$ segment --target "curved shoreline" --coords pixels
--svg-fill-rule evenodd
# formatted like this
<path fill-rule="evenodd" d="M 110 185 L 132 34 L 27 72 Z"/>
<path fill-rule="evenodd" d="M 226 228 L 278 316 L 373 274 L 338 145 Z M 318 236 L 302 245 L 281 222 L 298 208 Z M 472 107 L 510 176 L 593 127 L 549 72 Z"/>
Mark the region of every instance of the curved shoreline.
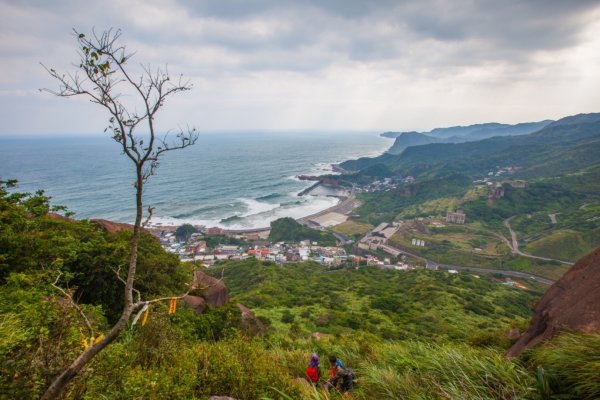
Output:
<path fill-rule="evenodd" d="M 301 224 L 304 225 L 308 224 L 309 220 L 313 219 L 326 214 L 334 212 L 347 215 L 358 205 L 356 199 L 354 192 L 352 191 L 349 197 L 342 196 L 338 196 L 338 203 L 328 208 L 303 217 L 294 219 Z M 230 229 L 222 228 L 224 233 L 241 234 L 263 232 L 270 230 L 270 226 L 269 227 L 241 229 Z"/>
<path fill-rule="evenodd" d="M 295 218 L 296 221 L 304 225 L 308 224 L 308 221 L 323 215 L 334 212 L 346 215 L 349 215 L 358 204 L 355 197 L 354 189 L 353 187 L 348 196 L 335 196 L 329 195 L 323 197 L 335 197 L 339 200 L 336 204 L 327 208 L 299 218 Z M 237 229 L 233 228 L 219 227 L 226 234 L 249 234 L 270 231 L 270 225 L 265 227 L 249 228 L 243 228 Z M 152 225 L 148 228 L 155 229 L 175 229 L 183 224 L 178 225 Z M 322 185 L 319 181 L 317 183 L 302 191 L 303 195 L 310 195 L 310 191 Z"/>

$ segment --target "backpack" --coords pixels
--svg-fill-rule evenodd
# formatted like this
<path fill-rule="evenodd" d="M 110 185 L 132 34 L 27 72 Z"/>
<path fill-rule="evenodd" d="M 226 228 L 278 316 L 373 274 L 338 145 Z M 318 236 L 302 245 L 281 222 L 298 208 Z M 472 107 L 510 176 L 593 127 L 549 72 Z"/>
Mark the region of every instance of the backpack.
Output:
<path fill-rule="evenodd" d="M 338 371 L 336 377 L 339 377 L 343 379 L 344 380 L 354 380 L 356 377 L 355 371 L 349 368 L 345 368 Z"/>
<path fill-rule="evenodd" d="M 306 375 L 310 381 L 317 383 L 319 379 L 319 377 L 317 370 L 314 367 L 310 366 L 306 369 Z"/>

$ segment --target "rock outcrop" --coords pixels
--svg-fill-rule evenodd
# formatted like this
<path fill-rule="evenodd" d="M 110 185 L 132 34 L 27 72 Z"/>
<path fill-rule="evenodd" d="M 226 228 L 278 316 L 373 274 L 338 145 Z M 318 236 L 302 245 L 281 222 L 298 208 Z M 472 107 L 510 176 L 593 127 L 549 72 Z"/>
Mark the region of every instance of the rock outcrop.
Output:
<path fill-rule="evenodd" d="M 67 217 L 57 213 L 49 212 L 45 215 L 49 218 L 52 219 L 68 221 L 75 221 L 74 219 Z"/>
<path fill-rule="evenodd" d="M 98 225 L 102 228 L 109 233 L 113 234 L 125 230 L 133 230 L 133 225 L 125 223 L 119 223 L 107 220 L 101 219 L 92 219 L 89 221 Z"/>
<path fill-rule="evenodd" d="M 211 276 L 199 270 L 195 270 L 193 276 L 191 289 L 199 293 L 201 297 L 205 299 L 206 303 L 212 307 L 219 307 L 225 305 L 229 300 L 229 296 L 228 289 L 222 281 Z"/>
<path fill-rule="evenodd" d="M 256 316 L 252 311 L 242 304 L 238 303 L 237 306 L 240 311 L 241 315 L 240 320 L 240 327 L 246 331 L 253 336 L 259 335 L 263 335 L 267 332 L 267 328 Z"/>
<path fill-rule="evenodd" d="M 563 329 L 590 332 L 600 332 L 600 248 L 598 248 L 581 259 L 545 292 L 536 307 L 529 328 L 507 352 L 507 356 L 517 356 L 522 350 L 554 336 Z"/>
<path fill-rule="evenodd" d="M 196 312 L 201 313 L 206 309 L 206 302 L 204 298 L 197 296 L 189 295 L 187 295 L 183 297 L 184 302 L 190 307 L 196 311 Z"/>

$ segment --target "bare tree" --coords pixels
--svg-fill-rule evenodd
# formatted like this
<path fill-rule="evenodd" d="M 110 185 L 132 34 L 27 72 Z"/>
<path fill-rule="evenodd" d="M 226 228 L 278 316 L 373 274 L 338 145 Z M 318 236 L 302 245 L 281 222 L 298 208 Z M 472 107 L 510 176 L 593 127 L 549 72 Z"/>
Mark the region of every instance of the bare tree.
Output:
<path fill-rule="evenodd" d="M 192 89 L 190 83 L 181 78 L 172 81 L 166 68 L 153 70 L 146 66 L 141 66 L 140 75 L 133 76 L 128 63 L 133 54 L 127 52 L 124 46 L 118 43 L 122 31 L 109 29 L 99 34 L 94 33 L 89 37 L 74 30 L 80 58 L 76 72 L 63 74 L 44 66 L 48 72 L 59 84 L 58 90 L 41 89 L 60 97 L 83 96 L 102 107 L 109 116 L 109 124 L 105 131 L 110 131 L 113 139 L 121 145 L 122 152 L 132 161 L 136 171 L 135 186 L 136 215 L 131 239 L 127 273 L 125 277 L 117 276 L 124 284 L 124 303 L 121 317 L 101 340 L 90 339 L 88 347 L 48 387 L 41 399 L 54 399 L 91 359 L 115 340 L 126 326 L 133 312 L 148 303 L 161 301 L 166 299 L 143 301 L 139 292 L 134 288 L 138 251 L 138 244 L 142 228 L 149 220 L 152 214 L 152 208 L 148 208 L 144 223 L 143 196 L 144 183 L 155 173 L 161 154 L 172 150 L 184 148 L 194 144 L 198 137 L 195 129 L 180 130 L 171 142 L 167 136 L 159 137 L 155 127 L 156 115 L 169 96 Z M 83 317 L 89 329 L 89 322 L 79 307 L 70 299 Z M 137 295 L 135 301 L 133 296 L 134 290 Z"/>

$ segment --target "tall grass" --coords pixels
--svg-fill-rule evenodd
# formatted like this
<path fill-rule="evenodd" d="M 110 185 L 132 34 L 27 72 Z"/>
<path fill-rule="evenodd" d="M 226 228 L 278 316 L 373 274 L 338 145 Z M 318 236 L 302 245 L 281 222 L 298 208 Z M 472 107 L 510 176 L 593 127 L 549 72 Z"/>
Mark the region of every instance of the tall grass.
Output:
<path fill-rule="evenodd" d="M 364 366 L 361 371 L 364 376 L 361 381 L 376 398 L 389 399 L 415 399 L 438 398 L 461 399 L 520 399 L 532 396 L 534 381 L 532 375 L 524 368 L 517 363 L 507 360 L 500 354 L 492 350 L 477 349 L 464 345 L 439 345 L 412 341 L 385 344 L 381 346 L 375 359 Z"/>
<path fill-rule="evenodd" d="M 567 333 L 525 354 L 532 366 L 538 366 L 543 370 L 538 379 L 539 384 L 546 388 L 546 398 L 555 398 L 559 396 L 569 396 L 569 398 L 586 399 L 600 399 L 600 335 Z"/>
<path fill-rule="evenodd" d="M 527 352 L 522 360 L 506 359 L 499 349 L 474 347 L 465 343 L 449 342 L 441 344 L 422 341 L 385 341 L 365 332 L 342 336 L 328 335 L 319 340 L 303 337 L 292 338 L 282 334 L 273 334 L 265 338 L 249 338 L 241 335 L 216 341 L 194 341 L 169 329 L 167 316 L 163 321 L 157 316 L 149 325 L 148 333 L 139 331 L 125 336 L 108 350 L 78 381 L 67 397 L 89 399 L 100 398 L 205 399 L 212 395 L 222 395 L 244 400 L 264 399 L 283 400 L 295 399 L 338 400 L 343 398 L 341 393 L 316 390 L 304 380 L 304 372 L 311 353 L 315 352 L 321 357 L 323 373 L 327 371 L 327 355 L 334 354 L 357 373 L 357 378 L 352 398 L 358 400 L 383 399 L 537 399 L 600 399 L 600 335 L 564 335 L 546 345 Z"/>

